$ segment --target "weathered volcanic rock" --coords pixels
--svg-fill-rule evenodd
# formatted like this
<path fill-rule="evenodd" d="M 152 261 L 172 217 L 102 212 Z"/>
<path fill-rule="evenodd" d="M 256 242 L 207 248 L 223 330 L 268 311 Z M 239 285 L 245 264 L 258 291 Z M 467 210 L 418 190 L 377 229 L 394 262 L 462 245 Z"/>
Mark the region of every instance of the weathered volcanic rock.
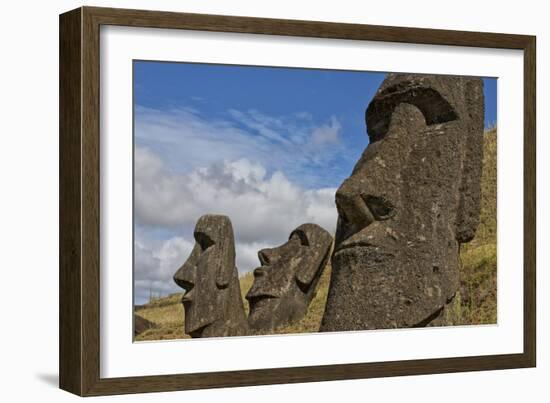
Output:
<path fill-rule="evenodd" d="M 289 241 L 278 247 L 270 249 L 264 249 L 258 252 L 261 267 L 254 270 L 254 282 L 246 297 L 250 305 L 250 311 L 248 322 L 252 332 L 257 334 L 270 333 L 279 326 L 297 321 L 304 316 L 313 297 L 316 286 L 329 257 L 332 244 L 332 237 L 326 230 L 315 224 L 302 224 L 290 233 Z"/>
<path fill-rule="evenodd" d="M 483 84 L 481 78 L 388 74 L 366 111 L 366 120 L 370 143 L 357 163 L 350 177 L 345 180 L 336 193 L 338 220 L 329 293 L 321 331 L 333 331 L 410 327 L 439 324 L 446 304 L 452 300 L 459 286 L 458 256 L 460 244 L 473 239 L 479 221 L 480 183 L 483 146 L 484 111 Z"/>
<path fill-rule="evenodd" d="M 201 337 L 230 336 L 247 334 L 247 326 L 243 303 L 241 296 L 237 269 L 235 265 L 235 249 L 232 225 L 228 217 L 219 215 L 203 215 L 198 221 L 194 231 L 195 245 L 190 256 L 180 269 L 174 274 L 174 280 L 178 285 L 186 290 L 182 300 L 185 312 L 185 332 L 194 338 Z"/>
<path fill-rule="evenodd" d="M 144 332 L 149 329 L 153 328 L 154 324 L 146 319 L 138 315 L 134 315 L 134 336 L 136 336 Z"/>

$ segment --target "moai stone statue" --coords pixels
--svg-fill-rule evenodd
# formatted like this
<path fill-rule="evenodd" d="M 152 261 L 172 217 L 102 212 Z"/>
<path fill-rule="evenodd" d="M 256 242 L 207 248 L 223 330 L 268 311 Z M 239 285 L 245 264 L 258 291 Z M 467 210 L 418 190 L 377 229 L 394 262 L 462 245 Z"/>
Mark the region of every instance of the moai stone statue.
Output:
<path fill-rule="evenodd" d="M 186 290 L 182 300 L 185 312 L 185 332 L 194 338 L 207 337 L 245 335 L 247 331 L 246 318 L 240 288 L 237 269 L 235 265 L 235 250 L 233 230 L 230 220 L 227 216 L 217 215 L 205 215 L 199 218 L 194 231 L 195 245 L 190 256 L 174 276 L 174 280 L 178 285 Z"/>
<path fill-rule="evenodd" d="M 262 267 L 254 269 L 254 282 L 246 297 L 250 305 L 250 312 L 248 320 L 251 331 L 257 334 L 269 334 L 277 327 L 297 321 L 304 316 L 313 297 L 317 283 L 328 261 L 333 240 L 331 235 L 325 230 L 316 224 L 303 224 L 291 232 L 288 242 L 278 247 L 270 249 L 263 249 L 257 253 Z"/>
<path fill-rule="evenodd" d="M 470 241 L 474 237 L 479 220 L 481 171 L 483 151 L 484 113 L 483 81 L 478 78 L 397 74 L 388 74 L 366 111 L 366 122 L 370 142 L 350 176 L 342 184 L 336 194 L 338 218 L 330 286 L 321 331 L 333 331 L 413 327 L 442 324 L 445 306 L 452 300 L 459 286 L 458 256 L 460 244 Z"/>

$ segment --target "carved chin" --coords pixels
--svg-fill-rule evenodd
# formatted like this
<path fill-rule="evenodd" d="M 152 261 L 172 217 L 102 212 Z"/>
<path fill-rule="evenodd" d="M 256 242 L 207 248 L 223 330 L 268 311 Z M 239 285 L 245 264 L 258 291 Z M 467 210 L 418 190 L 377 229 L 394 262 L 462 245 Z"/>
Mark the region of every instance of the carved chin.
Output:
<path fill-rule="evenodd" d="M 211 325 L 204 325 L 206 326 L 192 328 L 190 329 L 186 328 L 186 333 L 193 338 L 200 338 L 205 336 L 205 333 L 207 333 L 207 328 Z"/>
<path fill-rule="evenodd" d="M 250 300 L 250 312 L 248 320 L 250 327 L 257 330 L 270 329 L 274 328 L 274 316 L 276 316 L 280 306 L 280 299 L 275 297 L 265 296 L 259 296 Z"/>
<path fill-rule="evenodd" d="M 212 323 L 211 321 L 207 322 L 199 320 L 192 320 L 196 313 L 193 308 L 189 302 L 185 302 L 183 303 L 185 314 L 185 333 L 189 335 L 193 338 L 197 338 L 204 337 L 208 334 L 208 328 L 211 327 Z"/>
<path fill-rule="evenodd" d="M 252 300 L 250 314 L 248 320 L 249 327 L 258 334 L 269 334 L 276 329 L 287 325 L 303 317 L 307 310 L 307 305 L 304 300 L 297 298 L 289 298 L 287 296 L 283 298 L 269 297 L 262 297 Z"/>

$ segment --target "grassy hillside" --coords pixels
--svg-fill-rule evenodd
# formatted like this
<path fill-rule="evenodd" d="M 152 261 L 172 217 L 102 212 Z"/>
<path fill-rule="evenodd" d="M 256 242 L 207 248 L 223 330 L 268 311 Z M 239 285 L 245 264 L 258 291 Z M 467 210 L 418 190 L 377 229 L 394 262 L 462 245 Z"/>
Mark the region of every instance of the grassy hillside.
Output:
<path fill-rule="evenodd" d="M 447 313 L 447 323 L 451 325 L 480 324 L 496 323 L 497 315 L 497 245 L 496 241 L 497 231 L 497 135 L 496 128 L 485 133 L 483 170 L 481 186 L 482 194 L 480 218 L 480 223 L 475 237 L 470 243 L 462 245 L 460 257 L 461 262 L 461 285 L 459 293 L 453 302 L 453 306 Z"/>
<path fill-rule="evenodd" d="M 148 340 L 160 340 L 186 338 L 190 337 L 183 332 L 183 319 L 184 311 L 181 302 L 182 294 L 178 293 L 159 299 L 157 299 L 135 310 L 135 316 L 140 316 L 154 324 L 155 326 L 136 336 L 135 341 Z"/>
<path fill-rule="evenodd" d="M 461 287 L 446 315 L 448 325 L 479 324 L 496 323 L 496 283 L 497 278 L 496 243 L 496 188 L 497 184 L 496 167 L 496 128 L 485 133 L 484 158 L 482 180 L 482 201 L 479 227 L 475 239 L 471 242 L 462 246 L 460 257 Z M 137 341 L 187 338 L 183 331 L 183 308 L 181 302 L 181 294 L 174 294 L 167 297 L 155 300 L 137 309 L 136 314 L 156 325 L 135 337 Z M 322 276 L 316 294 L 305 317 L 299 322 L 277 329 L 276 333 L 297 333 L 318 331 L 327 297 L 331 268 L 329 263 Z M 251 286 L 253 279 L 252 272 L 240 278 L 241 290 L 243 297 Z M 248 304 L 245 299 L 245 308 L 248 314 Z"/>

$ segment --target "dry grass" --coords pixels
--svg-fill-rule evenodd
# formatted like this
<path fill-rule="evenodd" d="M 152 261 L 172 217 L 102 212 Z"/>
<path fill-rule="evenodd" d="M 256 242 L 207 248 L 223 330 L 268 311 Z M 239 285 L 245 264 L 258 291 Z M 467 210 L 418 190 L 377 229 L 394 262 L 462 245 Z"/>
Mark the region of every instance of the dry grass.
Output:
<path fill-rule="evenodd" d="M 497 295 L 496 291 L 497 277 L 496 238 L 496 194 L 497 184 L 496 165 L 497 133 L 495 128 L 485 133 L 484 160 L 482 178 L 482 197 L 479 228 L 474 239 L 468 244 L 463 245 L 460 256 L 461 278 L 460 290 L 446 314 L 447 325 L 485 324 L 496 323 L 497 313 Z M 136 310 L 136 314 L 152 322 L 156 326 L 135 337 L 137 341 L 188 338 L 183 332 L 184 311 L 181 302 L 181 294 L 174 294 L 167 297 L 155 300 Z M 316 293 L 306 315 L 301 321 L 276 329 L 275 334 L 318 332 L 320 325 L 328 293 L 331 268 L 329 263 L 325 269 L 319 282 Z M 246 312 L 248 315 L 249 305 L 244 297 L 253 283 L 253 273 L 248 273 L 239 279 Z"/>
<path fill-rule="evenodd" d="M 474 239 L 470 243 L 463 245 L 460 256 L 461 270 L 460 275 L 461 285 L 460 290 L 447 313 L 446 320 L 448 325 L 493 324 L 497 321 L 497 207 L 497 129 L 493 128 L 485 133 L 483 170 L 482 175 L 480 223 Z"/>
<path fill-rule="evenodd" d="M 186 338 L 190 337 L 183 332 L 183 325 L 184 311 L 181 302 L 182 293 L 174 294 L 164 298 L 157 299 L 146 305 L 136 310 L 135 314 L 142 317 L 155 324 L 155 326 L 136 336 L 135 341 L 152 340 L 160 340 Z"/>
<path fill-rule="evenodd" d="M 244 306 L 246 315 L 248 316 L 250 308 L 249 305 L 248 300 L 246 300 L 245 296 L 250 289 L 252 285 L 254 279 L 253 272 L 250 272 L 240 277 L 240 282 L 241 294 L 243 298 Z"/>

